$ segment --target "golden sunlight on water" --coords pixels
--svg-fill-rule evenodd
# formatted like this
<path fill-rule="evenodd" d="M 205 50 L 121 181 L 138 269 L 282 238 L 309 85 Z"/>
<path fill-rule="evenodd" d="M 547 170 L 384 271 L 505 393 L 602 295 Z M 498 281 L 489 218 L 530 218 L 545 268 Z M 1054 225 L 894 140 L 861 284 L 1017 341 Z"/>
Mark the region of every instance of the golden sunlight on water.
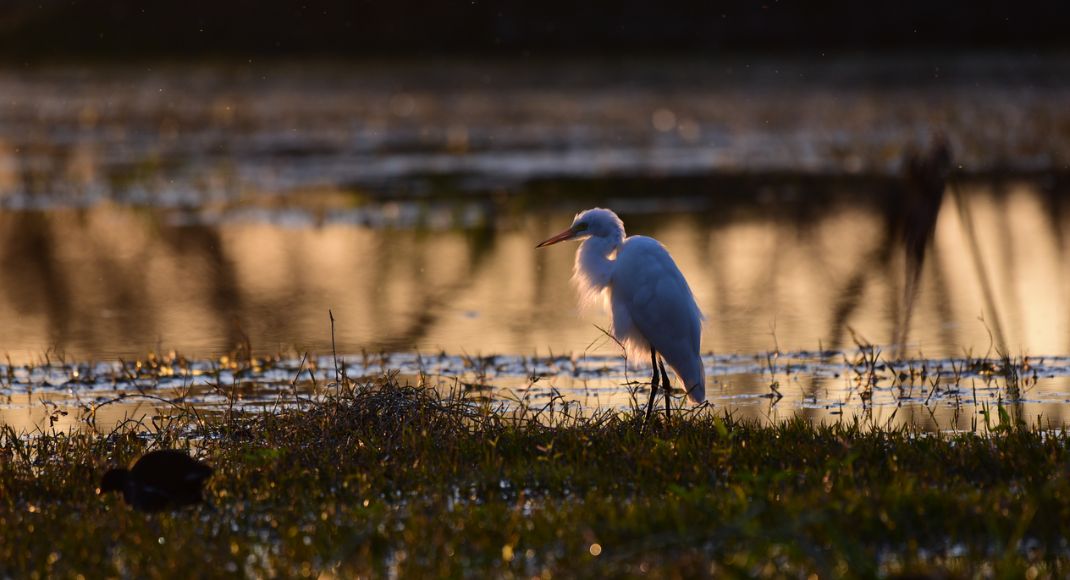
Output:
<path fill-rule="evenodd" d="M 569 279 L 575 246 L 563 245 L 536 251 L 534 243 L 570 223 L 569 211 L 528 214 L 505 212 L 485 228 L 378 229 L 330 219 L 320 223 L 292 210 L 274 210 L 261 220 L 223 213 L 212 220 L 171 211 L 99 205 L 90 209 L 0 213 L 0 351 L 16 362 L 39 360 L 56 351 L 76 360 L 133 357 L 161 348 L 203 357 L 228 351 L 247 336 L 256 351 L 307 350 L 323 353 L 330 349 L 329 309 L 334 310 L 339 351 L 388 350 L 481 354 L 614 353 L 614 348 L 593 325 L 609 326 L 606 315 L 579 311 Z M 716 210 L 621 214 L 630 233 L 655 236 L 668 246 L 690 282 L 707 317 L 703 348 L 721 354 L 851 346 L 851 331 L 873 343 L 889 344 L 903 309 L 904 263 L 897 253 L 885 269 L 871 257 L 881 241 L 881 213 L 869 205 L 831 203 L 798 219 L 759 209 L 725 218 Z M 1065 216 L 1049 205 L 1043 189 L 1025 181 L 997 187 L 975 185 L 965 189 L 983 263 L 993 291 L 995 312 L 987 305 L 968 241 L 952 198 L 945 199 L 911 319 L 907 350 L 933 356 L 986 353 L 991 345 L 987 328 L 1001 327 L 1011 354 L 1060 354 L 1070 351 Z"/>

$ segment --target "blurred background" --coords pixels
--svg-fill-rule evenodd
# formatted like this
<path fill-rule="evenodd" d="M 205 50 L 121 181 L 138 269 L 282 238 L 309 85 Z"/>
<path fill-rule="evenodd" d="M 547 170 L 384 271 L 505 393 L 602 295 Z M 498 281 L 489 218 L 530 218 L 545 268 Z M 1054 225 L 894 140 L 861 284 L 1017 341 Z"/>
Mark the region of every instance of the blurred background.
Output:
<path fill-rule="evenodd" d="M 498 2 L 403 0 L 392 2 L 329 0 L 302 2 L 238 0 L 222 3 L 205 0 L 162 0 L 148 4 L 134 0 L 115 0 L 103 5 L 85 0 L 39 0 L 6 3 L 2 20 L 4 53 L 15 58 L 92 57 L 112 59 L 269 56 L 383 57 L 458 54 L 471 57 L 492 53 L 509 56 L 600 54 L 696 54 L 702 57 L 721 50 L 795 53 L 805 57 L 809 51 L 828 49 L 864 50 L 993 49 L 1032 50 L 1067 47 L 1065 29 L 1070 8 L 1059 2 L 949 0 L 938 3 L 915 0 L 861 4 L 847 0 L 828 0 L 816 6 L 800 2 L 733 0 L 715 2 L 679 1 L 658 2 L 594 0 L 577 5 L 566 0 L 546 0 L 536 3 L 508 0 Z"/>
<path fill-rule="evenodd" d="M 18 363 L 48 357 L 107 359 L 175 349 L 193 356 L 218 355 L 248 341 L 256 352 L 330 350 L 329 308 L 334 314 L 339 352 L 412 350 L 457 353 L 614 352 L 594 326 L 607 318 L 578 312 L 569 280 L 574 247 L 534 251 L 535 242 L 567 226 L 575 212 L 595 205 L 614 208 L 632 233 L 656 236 L 673 252 L 707 315 L 704 349 L 722 353 L 842 348 L 862 339 L 933 357 L 990 351 L 1049 355 L 1070 353 L 1066 235 L 1070 219 L 1070 4 L 1051 2 L 750 2 L 261 2 L 44 0 L 0 6 L 0 351 Z"/>

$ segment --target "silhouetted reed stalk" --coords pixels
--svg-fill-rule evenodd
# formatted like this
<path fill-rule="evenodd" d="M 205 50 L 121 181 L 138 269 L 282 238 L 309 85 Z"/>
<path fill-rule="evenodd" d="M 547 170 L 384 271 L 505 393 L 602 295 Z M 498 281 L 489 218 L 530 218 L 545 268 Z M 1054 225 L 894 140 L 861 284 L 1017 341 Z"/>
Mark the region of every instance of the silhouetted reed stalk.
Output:
<path fill-rule="evenodd" d="M 932 244 L 952 162 L 952 155 L 949 142 L 942 133 L 938 133 L 933 138 L 928 150 L 923 154 L 912 152 L 907 154 L 904 166 L 904 184 L 900 196 L 903 207 L 897 210 L 899 242 L 904 249 L 905 269 L 901 317 L 897 321 L 893 337 L 894 357 L 897 361 L 904 357 L 911 322 L 926 256 Z"/>
<path fill-rule="evenodd" d="M 981 289 L 986 308 L 991 316 L 992 325 L 991 329 L 995 339 L 998 353 L 1005 356 L 1009 353 L 996 302 L 978 240 L 967 198 L 958 187 L 956 181 L 952 179 L 951 184 L 961 222 L 970 250 L 971 258 Z"/>

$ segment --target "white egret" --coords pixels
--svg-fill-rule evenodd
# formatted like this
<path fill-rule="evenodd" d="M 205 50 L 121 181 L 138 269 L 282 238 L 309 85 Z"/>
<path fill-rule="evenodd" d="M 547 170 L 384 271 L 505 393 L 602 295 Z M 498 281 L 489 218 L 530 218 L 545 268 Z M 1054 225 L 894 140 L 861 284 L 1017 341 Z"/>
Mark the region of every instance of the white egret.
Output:
<path fill-rule="evenodd" d="M 615 213 L 607 209 L 595 208 L 578 213 L 569 228 L 539 243 L 538 248 L 573 239 L 583 240 L 576 254 L 573 277 L 584 300 L 602 299 L 610 308 L 613 321 L 613 334 L 635 361 L 649 353 L 653 370 L 646 419 L 650 416 L 659 385 L 659 354 L 661 383 L 665 393 L 666 413 L 669 413 L 671 386 L 664 367 L 666 361 L 683 384 L 689 401 L 696 404 L 705 401 L 705 375 L 700 353 L 700 342 L 703 317 L 686 280 L 665 247 L 655 239 L 642 236 L 625 237 L 624 224 Z"/>

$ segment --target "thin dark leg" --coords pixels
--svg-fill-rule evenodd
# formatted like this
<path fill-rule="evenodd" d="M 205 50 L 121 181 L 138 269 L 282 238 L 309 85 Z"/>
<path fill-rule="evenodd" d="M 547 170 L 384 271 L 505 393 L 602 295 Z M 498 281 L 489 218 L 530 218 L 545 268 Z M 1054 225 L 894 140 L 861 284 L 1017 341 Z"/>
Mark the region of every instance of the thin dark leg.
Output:
<path fill-rule="evenodd" d="M 664 391 L 666 414 L 666 419 L 668 419 L 670 415 L 671 405 L 671 383 L 670 383 L 666 373 L 663 361 L 659 361 L 660 370 L 662 381 L 662 390 Z"/>
<path fill-rule="evenodd" d="M 646 415 L 643 424 L 643 429 L 645 430 L 646 425 L 649 421 L 652 413 L 655 397 L 657 393 L 659 382 L 658 368 L 657 365 L 656 354 L 653 348 L 651 348 L 651 352 L 653 371 L 651 382 L 651 389 L 647 407 Z"/>

